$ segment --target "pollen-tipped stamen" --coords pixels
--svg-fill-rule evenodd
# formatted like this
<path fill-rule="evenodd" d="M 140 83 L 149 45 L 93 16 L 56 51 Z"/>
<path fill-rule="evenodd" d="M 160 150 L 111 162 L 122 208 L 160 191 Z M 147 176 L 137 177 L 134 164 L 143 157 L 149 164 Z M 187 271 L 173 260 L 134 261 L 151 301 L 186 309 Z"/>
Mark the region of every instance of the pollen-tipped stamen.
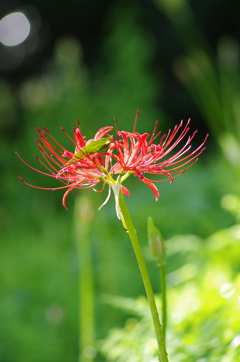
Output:
<path fill-rule="evenodd" d="M 153 131 L 152 132 L 150 139 L 148 143 L 149 145 L 154 142 L 154 141 L 161 133 L 161 131 L 157 132 L 157 134 L 154 133 L 156 132 L 159 122 L 160 121 L 156 120 Z"/>
<path fill-rule="evenodd" d="M 67 136 L 72 143 L 76 145 L 76 143 L 72 138 L 65 130 L 61 125 L 60 127 L 59 127 L 62 132 Z"/>
<path fill-rule="evenodd" d="M 134 120 L 133 131 L 131 132 L 135 133 L 136 131 L 137 123 L 140 113 L 140 109 L 137 109 L 137 112 Z"/>
<path fill-rule="evenodd" d="M 116 117 L 114 117 L 114 125 L 116 136 L 116 140 L 118 141 L 119 140 L 119 136 L 118 132 L 119 132 L 118 126 L 118 122 Z"/>

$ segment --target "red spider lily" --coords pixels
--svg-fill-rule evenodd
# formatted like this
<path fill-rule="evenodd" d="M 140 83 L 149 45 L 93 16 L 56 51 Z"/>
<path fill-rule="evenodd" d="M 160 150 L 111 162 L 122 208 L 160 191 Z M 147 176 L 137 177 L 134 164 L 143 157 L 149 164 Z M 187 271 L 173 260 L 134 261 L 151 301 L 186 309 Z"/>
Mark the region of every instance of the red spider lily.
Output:
<path fill-rule="evenodd" d="M 157 120 L 151 136 L 147 133 L 141 134 L 135 132 L 137 121 L 139 114 L 139 109 L 134 122 L 134 129 L 132 133 L 121 131 L 117 131 L 117 136 L 115 141 L 109 133 L 113 127 L 103 127 L 96 134 L 94 138 L 86 142 L 79 128 L 74 128 L 74 140 L 61 128 L 74 145 L 75 149 L 74 153 L 69 151 L 60 144 L 45 127 L 41 132 L 37 127 L 39 138 L 35 139 L 45 163 L 36 155 L 37 160 L 46 168 L 48 172 L 43 172 L 29 165 L 17 154 L 20 159 L 28 166 L 32 169 L 42 174 L 52 177 L 61 181 L 65 185 L 55 188 L 45 188 L 31 185 L 19 177 L 21 181 L 28 185 L 36 188 L 48 190 L 67 189 L 63 197 L 63 205 L 66 209 L 66 199 L 68 195 L 73 189 L 94 188 L 98 183 L 103 182 L 102 191 L 106 183 L 110 186 L 109 194 L 103 205 L 108 201 L 112 189 L 114 193 L 116 201 L 117 216 L 120 215 L 118 200 L 119 189 L 126 195 L 130 195 L 129 191 L 121 183 L 132 174 L 136 176 L 144 183 L 149 186 L 157 200 L 159 197 L 159 192 L 154 183 L 168 180 L 172 181 L 195 163 L 198 159 L 198 157 L 205 149 L 204 145 L 207 139 L 207 135 L 201 145 L 191 152 L 191 143 L 197 131 L 188 137 L 184 144 L 174 154 L 170 154 L 180 143 L 185 138 L 189 131 L 190 119 L 184 126 L 182 121 L 166 134 L 161 137 L 158 144 L 153 143 L 160 134 L 160 132 L 155 134 L 158 124 Z M 145 173 L 157 175 L 166 176 L 166 179 L 156 180 L 152 180 L 145 177 Z M 102 153 L 98 153 L 106 147 L 109 149 Z M 118 174 L 117 179 L 113 179 L 113 174 Z"/>
<path fill-rule="evenodd" d="M 190 129 L 190 118 L 184 127 L 182 121 L 166 134 L 161 137 L 158 144 L 153 143 L 160 133 L 155 134 L 158 124 L 157 120 L 151 137 L 148 133 L 140 134 L 135 132 L 136 122 L 139 115 L 139 110 L 135 119 L 133 133 L 122 131 L 118 132 L 118 136 L 116 141 L 114 141 L 114 147 L 116 152 L 112 151 L 112 156 L 117 162 L 111 169 L 111 173 L 116 174 L 123 174 L 122 180 L 132 174 L 136 176 L 143 182 L 150 187 L 157 201 L 159 197 L 159 192 L 154 183 L 169 180 L 173 183 L 173 179 L 180 175 L 197 161 L 199 156 L 205 149 L 204 145 L 209 135 L 207 135 L 202 143 L 195 150 L 191 152 L 191 142 L 198 131 L 196 131 L 188 137 L 184 145 L 172 155 L 168 155 L 175 149 L 188 133 Z M 145 173 L 166 176 L 167 178 L 160 180 L 150 180 L 144 176 Z"/>
<path fill-rule="evenodd" d="M 51 134 L 48 129 L 44 128 L 42 131 L 37 128 L 37 132 L 40 138 L 35 138 L 36 142 L 45 162 L 44 162 L 36 155 L 37 160 L 46 168 L 48 172 L 41 171 L 29 165 L 16 153 L 19 158 L 30 168 L 40 173 L 60 180 L 64 185 L 64 186 L 53 188 L 45 188 L 32 185 L 26 182 L 20 177 L 18 178 L 26 184 L 32 187 L 46 190 L 67 189 L 63 197 L 63 205 L 66 209 L 66 199 L 69 193 L 74 189 L 92 188 L 103 180 L 105 186 L 105 183 L 109 183 L 109 176 L 106 176 L 110 158 L 107 153 L 88 152 L 88 145 L 93 144 L 94 141 L 102 140 L 105 135 L 109 136 L 109 133 L 112 129 L 112 127 L 103 127 L 97 132 L 94 138 L 86 142 L 79 128 L 74 128 L 74 140 L 69 136 L 61 126 L 60 128 L 75 145 L 75 152 L 73 153 L 64 148 Z M 54 141 L 52 143 L 48 138 L 48 136 Z M 81 152 L 82 156 L 79 156 L 79 152 Z M 103 156 L 106 156 L 104 161 Z"/>

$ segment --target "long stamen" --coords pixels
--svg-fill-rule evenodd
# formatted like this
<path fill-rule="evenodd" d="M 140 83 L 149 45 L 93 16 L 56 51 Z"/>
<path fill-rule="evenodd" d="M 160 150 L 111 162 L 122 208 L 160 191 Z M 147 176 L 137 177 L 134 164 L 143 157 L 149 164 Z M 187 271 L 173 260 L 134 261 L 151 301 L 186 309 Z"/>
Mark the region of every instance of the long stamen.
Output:
<path fill-rule="evenodd" d="M 60 130 L 68 137 L 73 144 L 77 144 L 76 143 L 72 138 L 65 130 L 62 126 L 60 126 Z"/>
<path fill-rule="evenodd" d="M 160 130 L 156 135 L 155 133 L 157 129 L 159 122 L 160 121 L 156 120 L 153 131 L 152 132 L 150 139 L 148 143 L 149 146 L 160 134 L 161 132 Z"/>
<path fill-rule="evenodd" d="M 42 146 L 43 146 L 53 153 L 56 157 L 57 158 L 60 160 L 60 159 L 59 153 L 60 155 L 62 154 L 62 150 L 67 151 L 64 147 L 63 147 L 53 138 L 49 132 L 49 134 L 54 141 L 63 149 L 61 150 L 59 149 L 47 139 L 47 137 L 44 131 L 41 132 L 37 127 L 37 129 L 38 133 L 42 140 L 36 141 L 37 143 L 40 142 Z M 62 163 L 64 162 L 64 159 L 61 158 L 63 160 Z"/>
<path fill-rule="evenodd" d="M 52 136 L 50 132 L 47 128 L 43 128 L 48 134 L 52 139 L 63 151 L 67 151 L 65 147 L 64 147 Z M 60 150 L 56 148 L 57 147 L 51 144 L 59 153 L 63 152 L 61 151 Z M 47 137 L 45 137 L 45 140 L 49 143 L 50 143 L 47 139 Z M 64 130 L 63 132 L 67 135 L 67 134 Z M 75 144 L 75 143 L 72 139 L 71 141 Z M 71 140 L 71 137 L 70 138 Z"/>
<path fill-rule="evenodd" d="M 131 132 L 135 133 L 136 131 L 137 123 L 140 113 L 140 109 L 138 109 L 135 117 L 134 122 L 133 131 Z"/>
<path fill-rule="evenodd" d="M 58 189 L 64 189 L 69 187 L 69 185 L 62 186 L 54 188 L 48 188 L 36 186 L 28 183 L 23 179 L 19 176 L 18 175 L 18 179 L 25 184 L 31 187 L 38 189 L 46 190 L 50 190 L 54 191 Z"/>
<path fill-rule="evenodd" d="M 39 156 L 35 154 L 35 156 L 36 160 L 42 164 L 46 169 L 54 175 L 55 175 L 55 172 L 54 172 L 43 163 L 45 162 L 41 162 L 43 161 L 38 157 Z M 56 173 L 57 172 L 59 171 L 55 169 Z M 51 163 L 50 166 L 52 167 Z"/>
<path fill-rule="evenodd" d="M 15 153 L 20 160 L 27 166 L 33 170 L 44 175 L 51 177 L 55 177 L 54 173 L 53 175 L 50 175 L 33 167 L 23 160 L 17 152 L 15 152 Z"/>
<path fill-rule="evenodd" d="M 50 158 L 52 162 L 53 161 L 54 161 L 50 152 L 45 151 L 42 147 L 39 147 L 39 149 L 42 155 L 49 166 L 56 172 L 60 171 L 54 167 L 49 160 Z M 44 165 L 43 163 L 44 167 L 46 167 L 45 164 Z"/>
<path fill-rule="evenodd" d="M 116 140 L 118 141 L 119 140 L 119 136 L 118 131 L 119 131 L 118 126 L 118 122 L 116 117 L 114 117 L 114 124 L 116 136 Z"/>

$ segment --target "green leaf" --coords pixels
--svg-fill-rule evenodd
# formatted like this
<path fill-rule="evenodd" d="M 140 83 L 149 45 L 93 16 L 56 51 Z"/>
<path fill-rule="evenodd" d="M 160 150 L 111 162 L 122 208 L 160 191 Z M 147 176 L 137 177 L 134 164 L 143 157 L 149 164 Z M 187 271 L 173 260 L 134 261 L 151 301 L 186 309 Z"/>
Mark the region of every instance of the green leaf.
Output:
<path fill-rule="evenodd" d="M 112 137 L 107 137 L 109 138 L 103 138 L 99 140 L 94 141 L 83 147 L 72 157 L 72 159 L 67 162 L 66 165 L 73 162 L 78 162 L 79 160 L 98 152 L 107 148 L 109 148 L 108 147 L 112 141 Z"/>

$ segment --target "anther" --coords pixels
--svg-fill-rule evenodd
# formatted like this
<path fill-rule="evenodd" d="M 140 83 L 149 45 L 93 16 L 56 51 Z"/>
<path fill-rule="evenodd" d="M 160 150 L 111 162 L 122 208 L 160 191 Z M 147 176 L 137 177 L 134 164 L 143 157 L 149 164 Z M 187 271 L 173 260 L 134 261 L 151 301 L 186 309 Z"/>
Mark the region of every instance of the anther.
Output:
<path fill-rule="evenodd" d="M 159 131 L 156 135 L 156 131 L 159 124 L 159 121 L 157 120 L 156 119 L 155 123 L 152 133 L 151 137 L 148 143 L 150 144 L 160 135 L 161 131 Z"/>
<path fill-rule="evenodd" d="M 209 135 L 208 133 L 205 137 L 205 138 L 203 142 L 204 143 L 205 143 L 209 136 Z"/>
<path fill-rule="evenodd" d="M 114 123 L 116 135 L 116 139 L 117 141 L 119 139 L 118 130 L 119 132 L 118 127 L 118 122 L 116 117 L 114 117 Z"/>

